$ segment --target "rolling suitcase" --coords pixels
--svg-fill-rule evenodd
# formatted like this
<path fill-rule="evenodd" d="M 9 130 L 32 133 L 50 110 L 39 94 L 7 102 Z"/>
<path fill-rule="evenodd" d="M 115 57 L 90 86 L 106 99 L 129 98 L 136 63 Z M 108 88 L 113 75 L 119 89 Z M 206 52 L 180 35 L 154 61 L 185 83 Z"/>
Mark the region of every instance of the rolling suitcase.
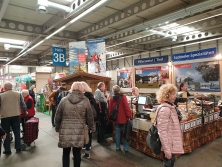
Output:
<path fill-rule="evenodd" d="M 39 122 L 39 118 L 33 117 L 32 118 L 25 122 L 24 140 L 24 143 L 29 144 L 33 142 L 38 138 L 38 134 L 39 128 L 38 130 Z"/>

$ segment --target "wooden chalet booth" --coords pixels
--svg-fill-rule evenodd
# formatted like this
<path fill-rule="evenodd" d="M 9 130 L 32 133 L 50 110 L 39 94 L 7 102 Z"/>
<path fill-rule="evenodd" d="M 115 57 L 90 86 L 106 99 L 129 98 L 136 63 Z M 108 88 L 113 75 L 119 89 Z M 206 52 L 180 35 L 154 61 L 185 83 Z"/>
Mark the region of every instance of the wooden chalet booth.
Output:
<path fill-rule="evenodd" d="M 70 89 L 73 82 L 78 81 L 84 81 L 89 85 L 92 90 L 93 94 L 97 88 L 97 84 L 100 82 L 104 82 L 106 86 L 106 90 L 109 90 L 109 84 L 111 80 L 111 78 L 97 75 L 92 74 L 84 72 L 85 71 L 78 71 L 74 73 L 58 79 L 52 80 L 55 82 L 59 82 L 61 86 L 61 82 L 66 82 L 68 90 L 69 89 Z"/>

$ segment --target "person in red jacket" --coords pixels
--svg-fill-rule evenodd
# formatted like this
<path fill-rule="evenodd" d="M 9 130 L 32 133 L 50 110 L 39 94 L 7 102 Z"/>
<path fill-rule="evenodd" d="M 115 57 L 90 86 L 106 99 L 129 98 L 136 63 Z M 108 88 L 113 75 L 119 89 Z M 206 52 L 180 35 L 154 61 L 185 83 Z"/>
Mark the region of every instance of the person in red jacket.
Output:
<path fill-rule="evenodd" d="M 34 101 L 33 99 L 29 94 L 29 90 L 25 89 L 23 90 L 22 91 L 22 95 L 24 99 L 24 101 L 27 107 L 27 115 L 27 119 L 29 119 L 33 117 L 34 117 L 35 113 L 34 105 Z M 24 128 L 25 118 L 26 116 L 25 116 L 23 111 L 20 109 L 20 114 L 21 112 L 20 116 L 22 124 L 23 130 L 24 133 Z"/>
<path fill-rule="evenodd" d="M 116 147 L 116 151 L 120 151 L 121 150 L 120 145 L 120 133 L 122 129 L 124 133 L 125 131 L 125 130 L 127 122 L 131 117 L 131 111 L 128 104 L 126 96 L 120 93 L 120 88 L 118 85 L 114 85 L 116 86 L 113 86 L 112 90 L 114 94 L 115 95 L 111 98 L 110 98 L 108 110 L 108 112 L 109 116 L 111 112 L 115 105 L 117 104 L 118 100 L 120 100 L 118 109 L 118 113 L 116 121 L 114 121 L 115 127 L 116 133 L 115 131 Z M 127 140 L 125 138 L 124 141 L 124 152 L 127 153 L 129 149 L 129 145 Z"/>

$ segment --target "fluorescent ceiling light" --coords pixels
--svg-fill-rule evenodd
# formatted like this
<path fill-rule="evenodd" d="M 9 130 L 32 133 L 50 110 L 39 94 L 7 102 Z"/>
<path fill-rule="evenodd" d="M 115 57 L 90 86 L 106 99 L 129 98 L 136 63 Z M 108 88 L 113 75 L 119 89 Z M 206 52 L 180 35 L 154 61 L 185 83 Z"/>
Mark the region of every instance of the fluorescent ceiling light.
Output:
<path fill-rule="evenodd" d="M 50 38 L 61 31 L 67 27 L 70 23 L 67 23 L 67 24 L 63 26 L 51 34 L 44 39 L 49 39 Z"/>
<path fill-rule="evenodd" d="M 60 28 L 48 36 L 43 40 L 39 42 L 30 48 L 25 52 L 20 55 L 6 64 L 7 65 L 11 63 L 22 56 L 26 54 L 30 51 L 37 47 L 38 46 L 46 40 L 50 38 L 61 31 L 67 27 L 71 24 L 75 22 L 86 15 L 93 10 L 94 10 L 98 7 L 106 2 L 108 0 L 102 0 L 87 10 L 82 13 L 72 20 L 65 25 Z M 5 43 L 6 43 L 6 41 L 4 41 Z M 11 43 L 9 42 L 7 42 L 7 43 Z"/>
<path fill-rule="evenodd" d="M 39 42 L 27 50 L 27 52 L 31 51 L 32 50 L 36 47 L 43 43 L 45 40 L 43 40 Z"/>
<path fill-rule="evenodd" d="M 173 24 L 164 25 L 166 26 L 158 27 L 164 30 L 167 30 L 171 28 L 175 28 L 175 27 L 180 25 L 177 23 L 171 23 Z"/>
<path fill-rule="evenodd" d="M 23 45 L 26 41 L 19 40 L 4 38 L 0 38 L 0 42 L 4 43 L 15 44 L 19 45 Z"/>
<path fill-rule="evenodd" d="M 182 26 L 184 27 L 180 27 L 173 30 L 173 32 L 175 32 L 177 34 L 181 34 L 191 32 L 195 30 L 194 28 L 191 28 L 187 26 Z"/>

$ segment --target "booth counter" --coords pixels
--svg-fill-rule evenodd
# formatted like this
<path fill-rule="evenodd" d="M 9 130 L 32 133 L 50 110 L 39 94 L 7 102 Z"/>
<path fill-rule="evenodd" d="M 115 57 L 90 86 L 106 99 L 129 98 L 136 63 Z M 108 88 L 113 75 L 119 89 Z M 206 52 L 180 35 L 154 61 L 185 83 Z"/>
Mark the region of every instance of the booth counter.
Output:
<path fill-rule="evenodd" d="M 209 121 L 205 122 L 200 122 L 200 125 L 199 122 L 199 118 L 191 120 L 193 121 L 189 121 L 186 123 L 181 123 L 181 130 L 183 131 L 184 151 L 185 154 L 191 153 L 194 150 L 205 144 L 207 144 L 212 141 L 222 136 L 222 117 L 219 116 L 219 112 L 215 112 L 213 116 L 213 118 L 210 114 L 206 119 Z M 148 131 L 152 124 L 151 122 L 147 120 L 138 119 L 134 119 L 132 120 L 133 124 L 133 127 L 131 133 L 131 137 L 129 141 L 129 145 L 133 148 L 149 156 L 159 159 L 163 160 L 163 153 L 159 154 L 160 155 L 155 155 L 149 147 L 146 142 L 146 138 L 148 133 Z M 115 131 L 113 131 L 113 138 L 115 141 Z M 175 156 L 178 158 L 179 156 L 180 155 Z"/>

